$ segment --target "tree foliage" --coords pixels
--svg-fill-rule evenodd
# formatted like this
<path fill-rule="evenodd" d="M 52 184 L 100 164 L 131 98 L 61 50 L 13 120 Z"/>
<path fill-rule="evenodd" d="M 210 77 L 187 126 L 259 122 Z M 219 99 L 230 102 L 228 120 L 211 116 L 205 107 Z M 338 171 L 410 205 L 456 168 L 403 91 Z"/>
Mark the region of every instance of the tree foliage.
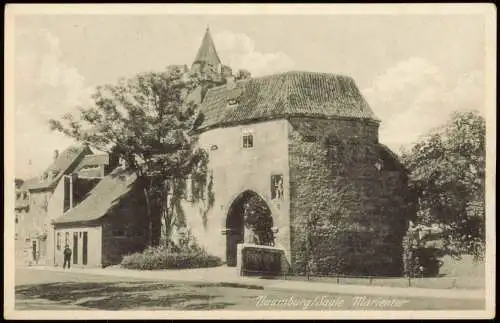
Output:
<path fill-rule="evenodd" d="M 193 101 L 189 100 L 189 95 L 198 84 L 197 80 L 186 76 L 180 69 L 167 67 L 166 71 L 142 73 L 127 79 L 121 79 L 115 84 L 99 86 L 92 97 L 93 103 L 89 106 L 79 107 L 77 116 L 67 114 L 60 120 L 50 120 L 51 128 L 90 146 L 120 157 L 126 167 L 134 171 L 143 190 L 149 219 L 150 244 L 157 244 L 159 240 L 159 228 L 163 222 L 164 235 L 169 235 L 173 226 L 184 224 L 180 201 L 185 192 L 186 186 L 185 179 L 189 176 L 202 182 L 206 176 L 208 156 L 204 150 L 196 147 L 197 137 L 191 133 L 202 121 L 202 117 Z M 200 194 L 193 194 L 194 200 L 198 199 Z"/>
<path fill-rule="evenodd" d="M 272 230 L 273 224 L 273 220 L 269 208 L 264 200 L 258 196 L 255 195 L 250 197 L 244 206 L 244 224 L 250 237 L 246 237 L 250 243 L 254 243 L 260 245 L 267 245 L 274 246 L 274 235 Z"/>
<path fill-rule="evenodd" d="M 402 155 L 403 162 L 411 173 L 410 180 L 411 187 L 418 196 L 417 224 L 427 225 L 439 224 L 443 230 L 441 236 L 448 253 L 452 254 L 469 253 L 475 255 L 476 259 L 482 257 L 484 252 L 485 237 L 485 121 L 476 111 L 454 113 L 447 124 L 434 130 L 425 137 L 408 151 L 404 151 Z"/>
<path fill-rule="evenodd" d="M 239 69 L 237 73 L 235 79 L 238 80 L 245 80 L 251 78 L 251 73 L 247 70 L 243 69 Z"/>

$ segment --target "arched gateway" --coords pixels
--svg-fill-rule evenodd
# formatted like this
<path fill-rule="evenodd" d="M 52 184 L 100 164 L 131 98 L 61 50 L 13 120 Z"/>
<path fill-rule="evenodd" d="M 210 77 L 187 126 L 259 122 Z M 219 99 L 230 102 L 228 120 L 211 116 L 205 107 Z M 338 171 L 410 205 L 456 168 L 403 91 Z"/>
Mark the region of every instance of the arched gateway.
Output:
<path fill-rule="evenodd" d="M 253 191 L 247 190 L 236 197 L 229 209 L 226 220 L 226 261 L 228 266 L 236 266 L 237 262 L 237 245 L 242 242 L 259 245 L 274 245 L 274 238 L 272 230 L 273 222 L 271 211 L 264 199 Z"/>

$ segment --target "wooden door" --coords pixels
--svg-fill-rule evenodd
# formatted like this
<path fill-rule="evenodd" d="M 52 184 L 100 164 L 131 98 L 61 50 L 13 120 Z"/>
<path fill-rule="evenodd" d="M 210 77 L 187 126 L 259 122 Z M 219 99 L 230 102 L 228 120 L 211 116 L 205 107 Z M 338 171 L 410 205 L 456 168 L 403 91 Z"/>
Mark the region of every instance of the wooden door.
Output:
<path fill-rule="evenodd" d="M 73 234 L 73 264 L 78 264 L 78 234 L 79 233 L 75 232 Z"/>
<path fill-rule="evenodd" d="M 82 250 L 82 263 L 83 265 L 87 265 L 88 241 L 88 234 L 87 232 L 83 232 Z"/>

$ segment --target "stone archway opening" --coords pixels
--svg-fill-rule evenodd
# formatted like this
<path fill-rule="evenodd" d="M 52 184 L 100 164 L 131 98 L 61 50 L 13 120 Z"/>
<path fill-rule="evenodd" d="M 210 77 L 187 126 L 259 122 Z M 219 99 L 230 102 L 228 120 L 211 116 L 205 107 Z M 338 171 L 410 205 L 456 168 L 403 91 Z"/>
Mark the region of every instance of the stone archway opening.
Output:
<path fill-rule="evenodd" d="M 249 190 L 240 194 L 232 203 L 226 219 L 226 262 L 228 266 L 236 266 L 237 262 L 237 244 L 244 243 L 260 245 L 274 246 L 274 237 L 272 229 L 273 225 L 273 220 L 271 210 L 265 201 L 255 192 Z"/>

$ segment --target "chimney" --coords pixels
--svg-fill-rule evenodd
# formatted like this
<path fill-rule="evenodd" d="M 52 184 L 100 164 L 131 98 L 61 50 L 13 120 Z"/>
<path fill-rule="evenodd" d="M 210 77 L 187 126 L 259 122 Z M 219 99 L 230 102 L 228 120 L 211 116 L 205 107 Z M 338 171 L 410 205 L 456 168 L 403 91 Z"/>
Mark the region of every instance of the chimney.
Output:
<path fill-rule="evenodd" d="M 54 151 L 53 157 L 54 161 L 57 160 L 58 156 L 59 158 L 59 152 L 57 149 L 55 150 Z"/>

